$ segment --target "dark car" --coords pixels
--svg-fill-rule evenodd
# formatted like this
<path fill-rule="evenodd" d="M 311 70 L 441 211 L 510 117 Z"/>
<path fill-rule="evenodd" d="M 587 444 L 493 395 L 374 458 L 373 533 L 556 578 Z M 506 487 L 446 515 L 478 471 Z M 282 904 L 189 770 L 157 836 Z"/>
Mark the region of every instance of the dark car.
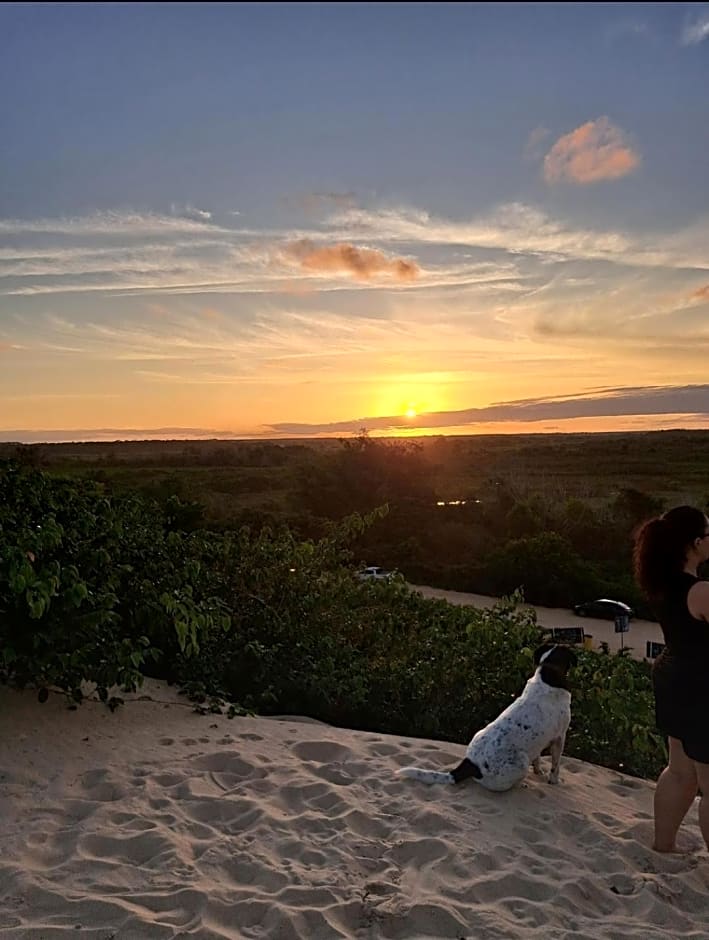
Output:
<path fill-rule="evenodd" d="M 630 606 L 622 602 L 606 598 L 602 598 L 574 605 L 573 609 L 574 613 L 579 616 L 586 617 L 594 617 L 603 619 L 614 620 L 619 616 L 623 615 L 627 616 L 629 620 L 633 618 L 634 612 Z"/>

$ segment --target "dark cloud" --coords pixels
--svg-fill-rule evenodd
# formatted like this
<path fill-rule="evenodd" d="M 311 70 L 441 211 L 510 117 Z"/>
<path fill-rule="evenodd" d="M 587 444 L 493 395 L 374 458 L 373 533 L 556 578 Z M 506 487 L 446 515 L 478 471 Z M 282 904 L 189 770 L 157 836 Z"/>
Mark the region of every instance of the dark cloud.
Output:
<path fill-rule="evenodd" d="M 673 414 L 706 415 L 709 423 L 709 385 L 630 387 L 605 389 L 594 395 L 581 395 L 562 398 L 538 398 L 499 403 L 485 407 L 420 415 L 415 419 L 407 419 L 402 416 L 370 417 L 324 424 L 281 423 L 270 426 L 275 433 L 310 436 L 322 433 L 356 432 L 362 429 L 392 431 L 404 428 L 442 428 L 510 421 L 529 422 L 594 417 L 615 417 L 635 415 L 662 415 Z"/>
<path fill-rule="evenodd" d="M 496 422 L 518 422 L 561 421 L 567 419 L 595 417 L 657 416 L 677 414 L 705 417 L 709 428 L 709 384 L 680 386 L 624 387 L 598 389 L 595 394 L 570 396 L 563 398 L 538 398 L 499 403 L 485 407 L 425 414 L 409 419 L 401 415 L 384 417 L 365 417 L 337 422 L 315 424 L 295 423 L 281 423 L 264 426 L 258 434 L 225 430 L 173 427 L 149 429 L 131 429 L 121 428 L 42 430 L 0 430 L 0 442 L 45 443 L 79 441 L 238 439 L 279 435 L 298 437 L 332 433 L 356 433 L 363 429 L 385 431 L 473 426 Z"/>

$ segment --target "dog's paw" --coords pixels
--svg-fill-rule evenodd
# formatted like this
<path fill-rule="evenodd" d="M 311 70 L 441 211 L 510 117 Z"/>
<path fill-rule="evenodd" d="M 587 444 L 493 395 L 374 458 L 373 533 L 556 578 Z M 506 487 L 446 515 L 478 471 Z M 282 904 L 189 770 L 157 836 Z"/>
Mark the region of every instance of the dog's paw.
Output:
<path fill-rule="evenodd" d="M 532 763 L 532 768 L 535 775 L 543 775 L 543 771 L 539 762 L 540 761 L 536 761 Z"/>
<path fill-rule="evenodd" d="M 548 780 L 549 785 L 559 785 L 560 779 L 558 773 L 556 774 L 550 773 Z"/>

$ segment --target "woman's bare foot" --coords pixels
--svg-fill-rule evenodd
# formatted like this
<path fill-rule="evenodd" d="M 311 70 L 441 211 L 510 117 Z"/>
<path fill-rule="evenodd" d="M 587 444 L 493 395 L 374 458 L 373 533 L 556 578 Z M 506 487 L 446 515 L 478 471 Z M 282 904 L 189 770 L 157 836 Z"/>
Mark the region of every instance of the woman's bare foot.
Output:
<path fill-rule="evenodd" d="M 703 847 L 700 843 L 683 842 L 679 846 L 675 843 L 669 847 L 659 846 L 655 843 L 651 846 L 652 850 L 661 854 L 668 854 L 684 856 L 695 854 L 701 851 Z"/>

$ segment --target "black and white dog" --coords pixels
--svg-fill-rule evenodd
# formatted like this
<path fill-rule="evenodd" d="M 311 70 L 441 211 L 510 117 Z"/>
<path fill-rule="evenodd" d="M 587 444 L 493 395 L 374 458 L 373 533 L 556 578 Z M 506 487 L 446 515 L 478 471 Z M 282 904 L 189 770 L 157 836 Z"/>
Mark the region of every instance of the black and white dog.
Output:
<path fill-rule="evenodd" d="M 548 781 L 552 785 L 559 783 L 559 765 L 570 720 L 571 695 L 567 679 L 568 670 L 577 663 L 577 656 L 568 646 L 546 643 L 534 652 L 535 673 L 527 682 L 522 694 L 493 721 L 476 733 L 469 745 L 464 760 L 451 772 L 439 772 L 410 767 L 399 769 L 398 775 L 428 783 L 457 783 L 472 777 L 488 790 L 505 791 L 520 783 L 526 775 L 531 764 L 536 774 L 541 774 L 540 755 L 548 746 L 551 754 L 551 770 Z"/>

